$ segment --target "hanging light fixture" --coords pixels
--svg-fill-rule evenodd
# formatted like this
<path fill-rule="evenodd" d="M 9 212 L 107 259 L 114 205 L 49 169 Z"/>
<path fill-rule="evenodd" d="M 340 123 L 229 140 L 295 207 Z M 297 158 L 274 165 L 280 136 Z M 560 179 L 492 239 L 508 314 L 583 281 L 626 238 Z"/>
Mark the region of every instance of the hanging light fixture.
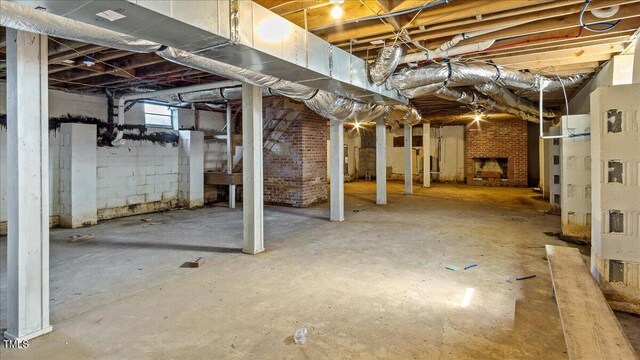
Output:
<path fill-rule="evenodd" d="M 92 57 L 88 56 L 84 56 L 83 61 L 82 61 L 84 65 L 86 65 L 88 67 L 93 67 L 91 66 L 95 65 L 95 61 Z"/>

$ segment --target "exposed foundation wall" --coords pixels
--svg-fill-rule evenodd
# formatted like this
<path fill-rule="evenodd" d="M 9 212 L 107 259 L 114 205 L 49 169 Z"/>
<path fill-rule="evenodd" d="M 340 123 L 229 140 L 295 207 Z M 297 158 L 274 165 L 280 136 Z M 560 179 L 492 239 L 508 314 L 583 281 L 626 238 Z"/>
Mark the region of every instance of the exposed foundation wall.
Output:
<path fill-rule="evenodd" d="M 328 122 L 310 110 L 305 108 L 301 115 L 289 127 L 270 150 L 264 149 L 264 201 L 268 203 L 304 207 L 323 202 L 327 200 L 327 135 Z"/>
<path fill-rule="evenodd" d="M 156 211 L 176 206 L 178 202 L 178 164 L 179 148 L 171 143 L 163 146 L 146 141 L 127 141 L 123 147 L 97 147 L 97 154 L 94 166 L 96 174 L 96 186 L 97 218 L 102 219 Z M 107 107 L 106 98 L 101 96 L 90 96 L 58 91 L 49 91 L 50 117 L 56 117 L 69 115 L 94 117 L 106 121 Z M 60 130 L 49 132 L 50 202 L 51 226 L 58 226 L 61 210 L 61 183 L 67 183 L 69 179 L 61 177 L 61 154 L 66 157 L 69 152 L 62 148 Z M 7 207 L 6 200 L 6 184 L 7 168 L 6 129 L 0 126 L 0 234 L 6 234 Z M 136 104 L 126 115 L 126 124 L 144 124 L 143 104 Z M 209 112 L 202 112 L 200 119 L 203 125 L 218 130 L 222 128 L 219 115 Z M 6 92 L 4 84 L 0 85 L 0 113 L 6 113 Z M 167 131 L 162 128 L 156 131 Z"/>
<path fill-rule="evenodd" d="M 474 125 L 467 128 L 466 135 L 466 174 L 467 184 L 472 185 L 497 186 L 528 186 L 528 139 L 527 122 L 522 120 L 492 120 L 480 123 L 478 127 Z M 478 177 L 477 175 L 475 159 L 494 159 L 508 159 L 506 178 L 499 178 L 496 173 L 499 169 L 483 172 L 486 176 Z"/>
<path fill-rule="evenodd" d="M 591 106 L 592 208 L 592 271 L 614 308 L 640 313 L 640 287 L 638 271 L 640 264 L 640 104 L 637 96 L 640 92 L 640 84 L 600 87 L 591 94 Z"/>

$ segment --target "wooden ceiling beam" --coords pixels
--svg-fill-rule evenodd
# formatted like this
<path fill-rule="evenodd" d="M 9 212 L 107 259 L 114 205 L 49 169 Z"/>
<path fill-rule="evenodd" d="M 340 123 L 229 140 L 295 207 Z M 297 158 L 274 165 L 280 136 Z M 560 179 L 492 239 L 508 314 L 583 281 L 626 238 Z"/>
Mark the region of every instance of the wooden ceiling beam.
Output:
<path fill-rule="evenodd" d="M 583 6 L 579 4 L 567 6 L 565 2 L 555 2 L 566 6 L 554 7 L 540 12 L 540 6 L 533 6 L 517 9 L 524 15 L 513 16 L 509 15 L 507 22 L 502 16 L 494 18 L 487 16 L 481 21 L 475 21 L 471 24 L 452 26 L 447 23 L 442 23 L 422 29 L 414 27 L 421 24 L 417 21 L 413 23 L 409 32 L 412 38 L 419 41 L 441 39 L 445 41 L 451 37 L 461 33 L 494 28 L 509 23 L 530 22 L 526 24 L 476 37 L 466 41 L 466 43 L 513 36 L 500 36 L 510 30 L 530 29 L 534 25 L 540 23 L 544 20 L 565 19 L 565 26 L 556 29 L 568 28 L 579 26 L 578 15 Z M 638 9 L 638 0 L 602 0 L 593 8 L 598 8 L 620 4 L 626 4 L 611 20 L 639 16 Z M 363 44 L 354 46 L 354 51 L 360 51 L 373 48 L 369 41 L 391 39 L 392 35 L 387 33 L 382 36 L 367 37 L 360 39 Z M 584 17 L 587 22 L 599 20 L 588 12 Z M 343 46 L 343 43 L 338 43 L 338 46 Z M 434 46 L 439 46 L 441 42 Z M 550 28 L 545 31 L 553 30 Z"/>
<path fill-rule="evenodd" d="M 417 28 L 421 26 L 428 26 L 440 23 L 462 19 L 470 17 L 475 18 L 481 11 L 487 13 L 508 10 L 530 6 L 531 4 L 540 3 L 540 0 L 533 2 L 514 0 L 497 1 L 493 0 L 461 0 L 429 9 L 424 12 L 429 17 L 417 18 L 412 24 L 412 28 Z M 317 32 L 317 35 L 322 37 L 329 42 L 339 45 L 352 39 L 386 38 L 391 37 L 389 27 L 381 23 L 372 22 L 371 24 L 362 24 L 364 23 L 346 25 L 341 28 L 334 28 L 323 31 Z"/>
<path fill-rule="evenodd" d="M 518 54 L 510 56 L 495 57 L 491 58 L 493 62 L 500 65 L 515 65 L 537 61 L 549 61 L 565 59 L 575 59 L 577 60 L 584 57 L 587 58 L 593 56 L 606 54 L 610 56 L 621 51 L 622 47 L 622 43 L 618 43 L 616 44 L 611 44 L 584 46 L 573 48 L 551 51 L 547 51 L 522 55 Z"/>
<path fill-rule="evenodd" d="M 513 69 L 528 69 L 532 70 L 548 68 L 561 66 L 571 64 L 575 64 L 588 63 L 596 61 L 606 61 L 611 59 L 612 54 L 599 54 L 587 56 L 576 56 L 568 58 L 538 60 L 534 61 L 525 62 L 516 64 L 508 64 L 507 67 Z"/>
<path fill-rule="evenodd" d="M 128 53 L 132 55 L 125 57 L 119 58 L 115 61 L 108 63 L 113 66 L 107 66 L 107 70 L 104 75 L 108 75 L 112 72 L 123 72 L 134 73 L 137 68 L 163 63 L 166 61 L 154 53 L 136 54 Z M 50 77 L 52 83 L 60 82 L 75 82 L 99 76 L 99 74 L 87 71 L 84 69 L 76 68 L 63 73 L 59 75 Z"/>
<path fill-rule="evenodd" d="M 588 39 L 581 41 L 577 39 L 559 44 L 554 44 L 534 46 L 530 46 L 526 48 L 514 49 L 516 50 L 509 49 L 499 52 L 485 52 L 464 57 L 476 60 L 488 60 L 507 57 L 533 55 L 543 52 L 547 52 L 563 50 L 571 50 L 578 51 L 585 47 L 600 45 L 622 45 L 630 38 L 627 36 L 618 36 L 620 37 Z"/>

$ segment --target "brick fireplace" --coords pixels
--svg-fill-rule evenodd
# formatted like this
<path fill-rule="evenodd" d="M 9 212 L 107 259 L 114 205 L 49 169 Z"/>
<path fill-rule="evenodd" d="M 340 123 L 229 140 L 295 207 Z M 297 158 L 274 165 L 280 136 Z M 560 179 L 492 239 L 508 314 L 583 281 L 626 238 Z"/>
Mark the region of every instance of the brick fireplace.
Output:
<path fill-rule="evenodd" d="M 465 156 L 465 171 L 467 184 L 472 185 L 497 186 L 527 186 L 528 178 L 528 165 L 527 142 L 528 138 L 526 121 L 518 120 L 490 120 L 482 122 L 478 125 L 472 124 L 466 129 Z"/>

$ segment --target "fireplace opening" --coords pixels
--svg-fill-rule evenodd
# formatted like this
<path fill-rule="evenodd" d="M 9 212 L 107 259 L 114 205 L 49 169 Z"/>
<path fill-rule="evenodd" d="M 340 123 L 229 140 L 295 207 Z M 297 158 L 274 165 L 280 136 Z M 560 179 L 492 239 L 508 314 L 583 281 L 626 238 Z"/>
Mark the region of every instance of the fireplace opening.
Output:
<path fill-rule="evenodd" d="M 474 158 L 474 178 L 481 180 L 495 179 L 508 180 L 508 158 Z"/>

